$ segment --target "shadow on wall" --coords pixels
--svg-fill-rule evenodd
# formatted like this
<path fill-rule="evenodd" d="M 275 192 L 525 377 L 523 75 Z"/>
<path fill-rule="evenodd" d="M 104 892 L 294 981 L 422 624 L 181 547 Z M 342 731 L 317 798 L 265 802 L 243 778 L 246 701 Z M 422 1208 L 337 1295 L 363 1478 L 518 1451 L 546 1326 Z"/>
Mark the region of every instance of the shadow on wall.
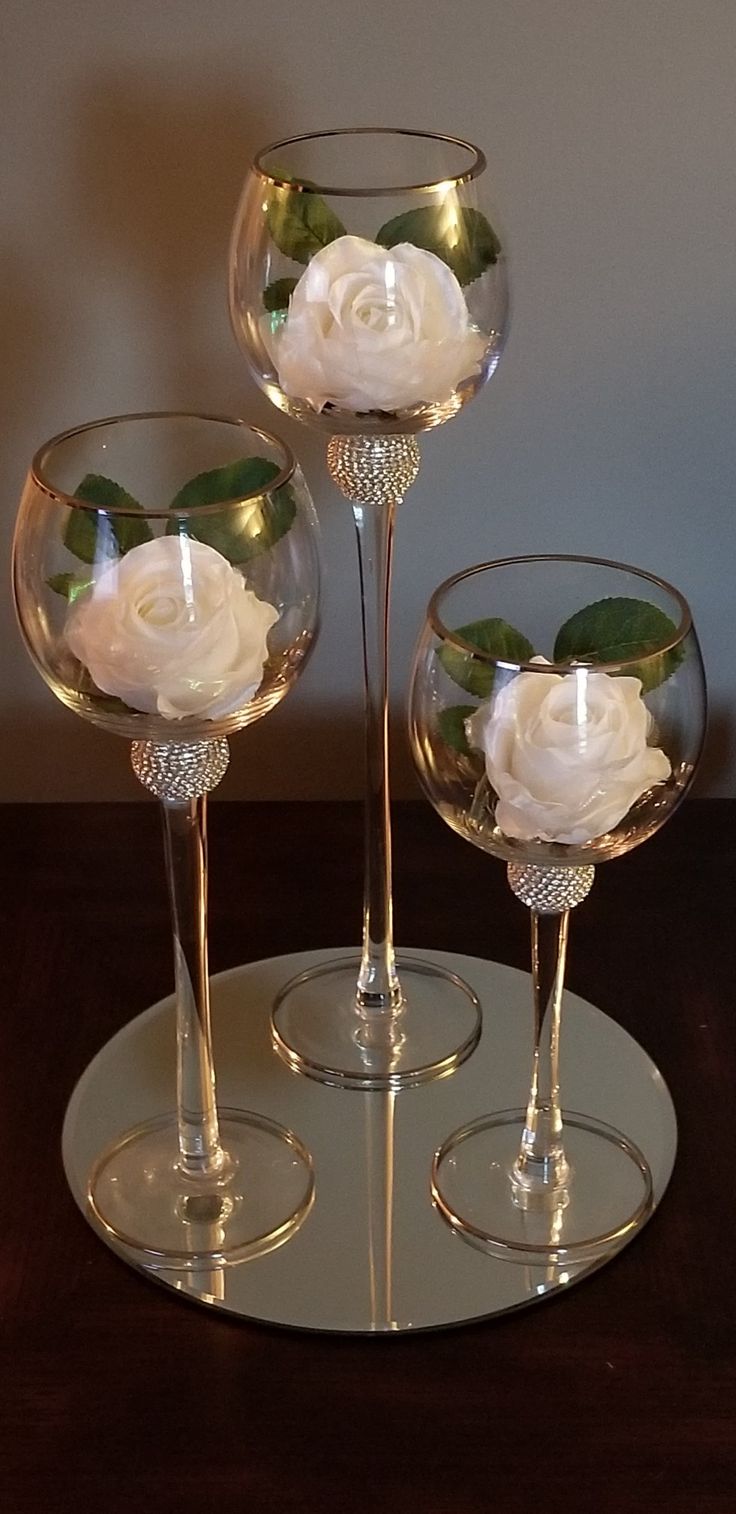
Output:
<path fill-rule="evenodd" d="M 46 329 L 52 316 L 42 283 L 18 246 L 0 248 L 0 351 L 4 355 L 0 367 L 0 435 L 3 441 L 5 475 L 3 480 L 0 539 L 0 580 L 4 588 L 0 600 L 0 638 L 4 653 L 0 663 L 0 738 L 10 739 L 11 725 L 7 706 L 11 697 L 17 697 L 18 679 L 17 668 L 24 655 L 16 629 L 14 610 L 9 588 L 11 547 L 15 517 L 31 455 L 41 439 L 34 428 L 34 416 L 45 407 L 52 387 Z"/>
<path fill-rule="evenodd" d="M 78 101 L 76 169 L 77 216 L 98 298 L 109 296 L 119 324 L 109 332 L 110 342 L 125 341 L 136 363 L 149 372 L 153 387 L 168 403 L 181 403 L 186 395 L 199 405 L 222 402 L 223 336 L 235 346 L 228 329 L 226 277 L 227 251 L 232 223 L 252 151 L 279 131 L 268 105 L 267 83 L 238 76 L 230 79 L 192 62 L 187 70 L 116 71 L 101 75 Z"/>
<path fill-rule="evenodd" d="M 223 73 L 221 61 L 198 58 L 173 70 L 104 68 L 68 101 L 69 174 L 59 178 L 38 217 L 55 229 L 54 258 L 48 259 L 48 238 L 28 236 L 29 258 L 11 248 L 3 262 L 4 350 L 14 357 L 0 369 L 0 405 L 6 431 L 18 449 L 18 472 L 6 499 L 6 551 L 25 472 L 33 452 L 49 434 L 86 420 L 127 410 L 187 408 L 239 413 L 269 429 L 278 417 L 253 383 L 230 330 L 227 309 L 227 251 L 232 223 L 252 152 L 281 132 L 266 79 Z M 13 651 L 1 676 L 0 800 L 141 798 L 121 746 L 50 703 L 46 713 L 37 690 L 19 704 L 18 664 L 25 658 L 6 597 L 4 643 Z M 288 710 L 273 737 L 257 735 L 243 769 L 236 756 L 225 793 L 269 797 L 305 793 L 298 771 L 320 747 L 320 715 L 292 730 Z M 286 745 L 300 752 L 294 779 L 279 761 Z M 354 773 L 355 757 L 345 758 L 345 772 Z"/>
<path fill-rule="evenodd" d="M 36 273 L 19 246 L 6 245 L 0 251 L 0 279 L 2 290 L 0 305 L 0 346 L 4 359 L 0 366 L 0 407 L 5 445 L 22 433 L 54 387 L 55 380 L 52 370 L 53 353 L 49 352 L 47 335 L 52 314 L 43 278 Z M 28 459 L 24 452 L 19 452 L 17 478 L 19 496 Z M 15 503 L 5 502 L 4 519 L 11 527 Z"/>
<path fill-rule="evenodd" d="M 323 472 L 324 440 L 277 413 L 253 380 L 230 326 L 227 297 L 228 248 L 236 210 L 254 151 L 290 130 L 273 102 L 278 97 L 261 74 L 256 82 L 243 71 L 227 78 L 219 55 L 208 69 L 206 57 L 171 71 L 116 70 L 99 76 L 77 102 L 75 220 L 84 233 L 69 255 L 82 261 L 75 283 L 80 304 L 93 307 L 88 329 L 86 363 L 99 377 L 97 415 L 129 408 L 191 408 L 237 414 L 268 429 L 283 431 L 302 461 Z"/>

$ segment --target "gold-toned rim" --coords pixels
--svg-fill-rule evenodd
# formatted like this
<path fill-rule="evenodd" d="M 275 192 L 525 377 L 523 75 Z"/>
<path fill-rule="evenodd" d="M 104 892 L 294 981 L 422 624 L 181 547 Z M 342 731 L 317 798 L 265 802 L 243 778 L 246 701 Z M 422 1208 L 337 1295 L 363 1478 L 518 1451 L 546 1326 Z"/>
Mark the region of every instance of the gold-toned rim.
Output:
<path fill-rule="evenodd" d="M 464 139 L 439 133 L 403 128 L 375 127 L 356 127 L 301 134 L 274 142 L 259 150 L 253 158 L 252 167 L 263 180 L 279 188 L 287 188 L 293 191 L 326 195 L 370 198 L 419 191 L 429 192 L 458 187 L 473 180 L 486 169 L 486 157 L 480 149 Z M 269 154 L 299 143 L 341 136 L 355 136 L 359 135 L 385 135 L 410 137 L 445 143 L 470 153 L 473 157 L 469 168 L 461 174 L 445 176 L 433 181 L 391 186 L 357 187 L 327 185 L 291 177 L 286 179 L 268 171 L 262 162 Z"/>
<path fill-rule="evenodd" d="M 297 462 L 288 445 L 278 437 L 239 418 L 215 413 L 159 411 L 153 412 L 136 412 L 103 418 L 74 427 L 56 435 L 38 449 L 31 462 L 30 476 L 37 488 L 50 500 L 64 506 L 97 514 L 101 513 L 102 507 L 68 494 L 50 481 L 45 474 L 45 465 L 53 450 L 64 443 L 87 432 L 132 422 L 187 420 L 209 422 L 230 426 L 258 437 L 278 450 L 284 459 L 284 465 L 267 486 L 230 500 L 176 509 L 145 509 L 144 514 L 149 519 L 191 518 L 222 513 L 277 491 L 292 479 Z M 117 506 L 104 506 L 104 514 L 118 518 L 140 518 L 141 511 Z"/>
<path fill-rule="evenodd" d="M 557 675 L 589 668 L 596 672 L 610 672 L 640 665 L 648 658 L 662 655 L 678 646 L 693 629 L 691 610 L 683 595 L 666 580 L 637 567 L 614 560 L 570 554 L 534 554 L 488 561 L 458 572 L 441 583 L 431 596 L 427 611 L 427 619 L 437 637 L 479 660 L 510 671 L 518 670 Z M 580 663 L 546 663 L 517 661 L 496 656 L 477 647 L 446 626 L 439 611 L 440 602 L 457 584 L 493 569 L 517 565 L 522 566 L 539 562 L 554 562 L 575 563 L 607 568 L 626 573 L 652 584 L 672 597 L 680 608 L 680 621 L 672 638 L 646 652 L 613 662 Z"/>

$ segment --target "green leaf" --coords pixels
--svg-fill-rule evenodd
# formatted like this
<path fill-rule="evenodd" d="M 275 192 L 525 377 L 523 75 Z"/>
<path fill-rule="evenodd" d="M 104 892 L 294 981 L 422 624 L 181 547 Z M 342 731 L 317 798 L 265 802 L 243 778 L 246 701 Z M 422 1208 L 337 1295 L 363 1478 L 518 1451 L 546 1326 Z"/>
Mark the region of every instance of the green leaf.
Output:
<path fill-rule="evenodd" d="M 296 278 L 282 278 L 274 281 L 266 287 L 263 296 L 264 309 L 270 313 L 282 311 L 287 309 L 289 301 L 297 282 Z"/>
<path fill-rule="evenodd" d="M 317 194 L 307 189 L 274 188 L 266 213 L 268 228 L 275 244 L 283 254 L 299 263 L 306 264 L 315 253 L 346 233 L 345 227 L 327 203 Z"/>
<path fill-rule="evenodd" d="M 438 714 L 438 725 L 441 737 L 447 745 L 462 755 L 467 756 L 471 755 L 465 732 L 465 720 L 475 713 L 476 706 L 462 705 L 443 708 Z"/>
<path fill-rule="evenodd" d="M 462 286 L 472 282 L 497 262 L 502 247 L 486 216 L 472 208 L 453 208 L 448 214 L 448 206 L 438 205 L 417 208 L 396 216 L 381 227 L 376 238 L 378 243 L 387 248 L 406 242 L 435 254 L 449 266 Z"/>
<path fill-rule="evenodd" d="M 610 597 L 594 603 L 575 613 L 559 630 L 552 655 L 555 662 L 617 663 L 637 658 L 646 658 L 665 643 L 677 639 L 677 628 L 664 612 L 649 602 L 623 597 Z M 670 677 L 684 657 L 684 648 L 678 646 L 627 669 L 627 674 L 640 678 L 645 693 L 656 687 Z"/>
<path fill-rule="evenodd" d="M 140 513 L 140 520 L 129 516 L 104 515 L 106 539 L 108 543 L 110 527 L 119 552 L 123 554 L 133 547 L 151 539 L 152 532 L 139 503 L 118 484 L 102 475 L 86 474 L 75 491 L 75 498 L 94 505 L 102 512 L 115 511 L 123 509 Z M 72 509 L 65 528 L 63 539 L 67 548 L 82 561 L 92 565 L 98 555 L 98 538 L 101 519 L 95 512 Z M 101 555 L 110 556 L 107 550 Z"/>
<path fill-rule="evenodd" d="M 237 459 L 231 463 L 200 473 L 185 483 L 172 500 L 169 507 L 172 512 L 189 510 L 208 505 L 237 501 L 266 487 L 280 471 L 277 465 L 269 459 L 256 456 Z"/>
<path fill-rule="evenodd" d="M 214 548 L 234 564 L 246 562 L 271 548 L 290 529 L 296 514 L 296 503 L 293 490 L 286 484 L 273 494 L 247 499 L 259 490 L 265 490 L 280 471 L 276 464 L 265 458 L 249 457 L 198 475 L 182 487 L 170 505 L 171 512 L 193 509 L 198 506 L 245 500 L 241 509 L 230 507 L 226 512 L 170 521 L 166 534 L 186 534 Z"/>
<path fill-rule="evenodd" d="M 153 534 L 147 519 L 143 518 L 139 520 L 126 516 L 117 516 L 112 519 L 113 532 L 116 538 L 121 555 L 126 555 L 132 548 L 152 540 Z"/>
<path fill-rule="evenodd" d="M 91 587 L 94 581 L 92 578 L 80 579 L 75 574 L 68 572 L 62 572 L 54 575 L 47 579 L 47 585 L 56 593 L 64 597 L 71 603 L 82 593 Z"/>
<path fill-rule="evenodd" d="M 533 646 L 523 635 L 502 618 L 489 618 L 458 627 L 455 634 L 492 657 L 513 664 L 530 661 L 534 654 Z M 493 665 L 474 657 L 447 642 L 439 649 L 438 656 L 449 677 L 464 690 L 480 699 L 488 699 L 492 690 L 494 675 Z"/>

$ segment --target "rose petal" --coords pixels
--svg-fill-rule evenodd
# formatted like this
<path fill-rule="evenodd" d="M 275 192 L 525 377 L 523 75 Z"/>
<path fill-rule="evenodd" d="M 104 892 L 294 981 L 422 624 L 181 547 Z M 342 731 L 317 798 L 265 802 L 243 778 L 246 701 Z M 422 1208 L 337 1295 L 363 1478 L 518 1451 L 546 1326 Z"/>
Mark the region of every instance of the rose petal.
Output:
<path fill-rule="evenodd" d="M 145 713 L 159 713 L 169 720 L 198 714 L 210 720 L 244 707 L 258 690 L 268 652 L 267 635 L 279 612 L 245 588 L 243 577 L 215 548 L 185 537 L 169 536 L 142 543 L 99 575 L 90 593 L 77 600 L 69 613 L 65 634 L 72 652 L 88 669 L 98 689 Z"/>
<path fill-rule="evenodd" d="M 269 317 L 261 328 L 284 392 L 321 410 L 327 403 L 353 411 L 376 409 L 396 410 L 449 400 L 460 383 L 478 374 L 487 346 L 487 338 L 471 324 L 465 298 L 453 271 L 435 255 L 406 243 L 389 250 L 356 237 L 343 236 L 314 255 L 293 291 L 286 318 L 274 331 Z"/>
<path fill-rule="evenodd" d="M 588 670 L 567 675 L 519 672 L 465 723 L 469 742 L 485 752 L 487 778 L 497 794 L 496 823 L 505 834 L 515 838 L 580 844 L 604 834 L 618 824 L 641 796 L 670 775 L 671 765 L 663 750 L 646 745 L 652 721 L 641 696 L 641 681 Z"/>

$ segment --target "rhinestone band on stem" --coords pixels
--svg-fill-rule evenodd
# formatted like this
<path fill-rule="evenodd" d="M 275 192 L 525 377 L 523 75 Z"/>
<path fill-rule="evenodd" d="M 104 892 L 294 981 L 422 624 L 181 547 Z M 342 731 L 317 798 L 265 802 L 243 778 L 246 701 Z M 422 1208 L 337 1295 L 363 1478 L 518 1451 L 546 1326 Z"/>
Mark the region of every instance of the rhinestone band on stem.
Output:
<path fill-rule="evenodd" d="M 131 749 L 131 763 L 137 779 L 159 799 L 171 802 L 185 802 L 209 793 L 219 784 L 227 769 L 229 761 L 228 741 L 224 738 L 188 743 L 157 743 L 153 741 L 135 741 Z"/>
<path fill-rule="evenodd" d="M 398 434 L 382 436 L 333 436 L 327 446 L 327 465 L 331 477 L 346 498 L 356 503 L 371 504 L 398 503 L 416 478 L 420 463 L 419 447 L 414 437 Z"/>
<path fill-rule="evenodd" d="M 585 899 L 593 884 L 595 871 L 593 866 L 568 867 L 552 866 L 542 867 L 532 864 L 508 864 L 507 871 L 508 882 L 512 891 L 525 905 L 539 914 L 557 914 L 576 906 Z"/>

